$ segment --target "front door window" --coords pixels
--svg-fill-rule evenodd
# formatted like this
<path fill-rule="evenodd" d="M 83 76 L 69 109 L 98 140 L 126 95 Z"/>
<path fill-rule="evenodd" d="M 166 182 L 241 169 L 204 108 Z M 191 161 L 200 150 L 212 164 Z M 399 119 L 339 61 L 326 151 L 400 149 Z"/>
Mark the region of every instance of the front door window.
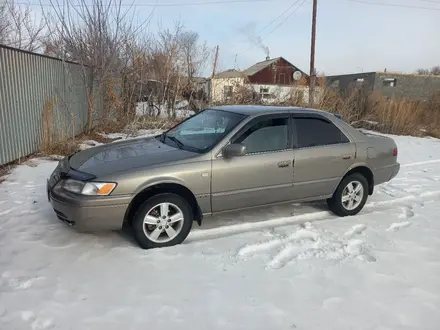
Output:
<path fill-rule="evenodd" d="M 247 148 L 248 154 L 278 151 L 288 149 L 288 117 L 283 118 L 276 118 L 264 119 L 256 123 L 247 129 L 232 142 L 234 143 L 243 143 Z"/>

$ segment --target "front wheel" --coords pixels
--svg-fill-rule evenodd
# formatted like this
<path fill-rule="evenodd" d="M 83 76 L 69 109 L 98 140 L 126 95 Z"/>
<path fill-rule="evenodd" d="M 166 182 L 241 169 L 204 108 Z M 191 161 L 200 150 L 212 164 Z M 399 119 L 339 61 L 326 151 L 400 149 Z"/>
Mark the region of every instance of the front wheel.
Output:
<path fill-rule="evenodd" d="M 361 211 L 365 204 L 368 196 L 368 183 L 365 177 L 359 173 L 353 173 L 342 180 L 332 197 L 327 202 L 330 210 L 339 216 L 348 216 L 355 215 Z"/>
<path fill-rule="evenodd" d="M 187 201 L 178 195 L 169 193 L 165 193 L 154 196 L 150 198 L 140 207 L 133 220 L 133 224 L 134 236 L 140 247 L 145 249 L 171 246 L 182 243 L 186 238 L 191 230 L 193 219 L 192 211 Z"/>

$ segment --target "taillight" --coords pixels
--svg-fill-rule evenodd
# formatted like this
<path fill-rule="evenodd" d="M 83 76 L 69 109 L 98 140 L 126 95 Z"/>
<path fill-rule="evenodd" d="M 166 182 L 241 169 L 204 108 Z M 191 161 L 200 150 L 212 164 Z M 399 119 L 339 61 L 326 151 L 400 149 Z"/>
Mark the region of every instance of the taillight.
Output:
<path fill-rule="evenodd" d="M 395 158 L 398 154 L 398 149 L 396 148 L 394 148 L 393 152 L 393 156 L 395 156 Z"/>

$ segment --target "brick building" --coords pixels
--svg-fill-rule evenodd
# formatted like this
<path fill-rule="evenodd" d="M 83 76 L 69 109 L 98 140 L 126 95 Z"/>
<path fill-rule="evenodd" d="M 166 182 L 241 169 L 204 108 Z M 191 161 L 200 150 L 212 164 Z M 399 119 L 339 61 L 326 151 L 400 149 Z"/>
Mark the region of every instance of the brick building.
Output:
<path fill-rule="evenodd" d="M 268 58 L 264 61 L 255 64 L 243 71 L 232 69 L 219 73 L 213 77 L 211 84 L 211 97 L 214 102 L 220 102 L 225 101 L 240 87 L 244 85 L 251 86 L 257 94 L 259 94 L 263 100 L 267 100 L 275 96 L 282 98 L 289 93 L 290 89 L 295 87 L 298 81 L 294 79 L 294 73 L 297 72 L 295 78 L 304 77 L 302 80 L 308 81 L 308 75 L 291 63 L 282 57 L 278 57 L 272 59 Z"/>

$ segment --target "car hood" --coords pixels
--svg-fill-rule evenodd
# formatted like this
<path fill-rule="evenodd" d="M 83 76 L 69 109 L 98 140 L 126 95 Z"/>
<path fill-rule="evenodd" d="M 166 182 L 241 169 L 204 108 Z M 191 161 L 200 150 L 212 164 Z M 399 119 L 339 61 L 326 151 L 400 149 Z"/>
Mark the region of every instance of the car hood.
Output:
<path fill-rule="evenodd" d="M 196 156 L 197 153 L 187 151 L 175 148 L 161 142 L 155 137 L 136 139 L 120 142 L 111 143 L 87 149 L 73 154 L 69 159 L 69 163 L 70 167 L 76 170 L 94 175 L 98 177 L 142 167 L 146 167 L 170 162 L 182 160 Z"/>

